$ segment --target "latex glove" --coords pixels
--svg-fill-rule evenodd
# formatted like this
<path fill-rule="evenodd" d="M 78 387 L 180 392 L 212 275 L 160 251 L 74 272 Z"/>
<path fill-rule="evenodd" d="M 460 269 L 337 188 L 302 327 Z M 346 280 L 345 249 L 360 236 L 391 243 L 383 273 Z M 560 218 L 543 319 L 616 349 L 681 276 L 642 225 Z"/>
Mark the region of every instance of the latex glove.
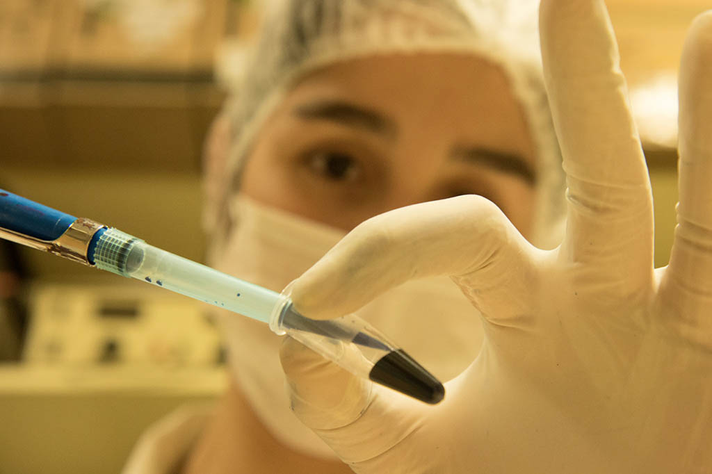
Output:
<path fill-rule="evenodd" d="M 298 310 L 311 318 L 324 319 L 351 313 L 382 292 L 412 278 L 448 273 L 482 314 L 486 338 L 480 355 L 462 375 L 446 385 L 446 399 L 438 406 L 428 406 L 359 380 L 290 340 L 285 344 L 281 358 L 291 386 L 294 411 L 358 473 L 712 473 L 712 59 L 712 15 L 702 16 L 694 23 L 683 54 L 680 83 L 680 187 L 679 222 L 669 267 L 653 271 L 653 225 L 651 192 L 643 154 L 627 105 L 626 89 L 604 3 L 591 0 L 544 0 L 541 7 L 541 33 L 545 73 L 568 180 L 568 224 L 565 239 L 556 251 L 544 252 L 529 246 L 495 206 L 482 198 L 464 197 L 413 206 L 379 216 L 358 227 L 294 284 L 292 297 Z"/>

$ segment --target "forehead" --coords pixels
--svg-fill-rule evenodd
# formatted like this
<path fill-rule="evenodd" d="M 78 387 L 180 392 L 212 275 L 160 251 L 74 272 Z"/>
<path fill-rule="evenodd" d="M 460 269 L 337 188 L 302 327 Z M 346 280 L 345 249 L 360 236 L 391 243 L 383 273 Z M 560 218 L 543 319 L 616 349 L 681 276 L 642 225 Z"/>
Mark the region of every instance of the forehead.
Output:
<path fill-rule="evenodd" d="M 394 120 L 401 129 L 417 130 L 419 134 L 444 137 L 455 136 L 459 139 L 479 142 L 502 150 L 533 157 L 533 144 L 522 105 L 517 99 L 502 68 L 489 60 L 472 54 L 450 54 L 429 53 L 425 54 L 395 54 L 356 59 L 335 63 L 314 72 L 301 79 L 291 91 L 280 108 L 284 112 L 309 102 L 320 100 L 341 100 L 374 110 Z"/>

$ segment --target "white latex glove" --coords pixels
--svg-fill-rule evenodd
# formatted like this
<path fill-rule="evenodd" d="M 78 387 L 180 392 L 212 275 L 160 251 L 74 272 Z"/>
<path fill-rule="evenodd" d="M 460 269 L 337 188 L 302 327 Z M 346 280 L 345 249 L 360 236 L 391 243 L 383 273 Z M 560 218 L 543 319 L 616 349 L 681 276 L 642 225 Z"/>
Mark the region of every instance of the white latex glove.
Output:
<path fill-rule="evenodd" d="M 292 341 L 285 343 L 281 357 L 291 385 L 294 411 L 358 473 L 712 473 L 712 14 L 695 21 L 683 53 L 680 83 L 680 201 L 673 253 L 668 268 L 653 271 L 653 225 L 651 192 L 643 154 L 627 105 L 625 81 L 618 67 L 618 53 L 604 3 L 592 0 L 544 0 L 541 7 L 541 31 L 545 73 L 568 180 L 568 225 L 565 240 L 556 251 L 544 252 L 530 246 L 492 203 L 478 197 L 465 197 L 401 208 L 362 224 L 294 284 L 292 296 L 297 309 L 312 318 L 325 319 L 351 313 L 381 293 L 411 278 L 449 274 L 483 315 L 486 339 L 481 353 L 466 372 L 446 386 L 446 399 L 438 406 L 427 406 L 356 378 Z"/>

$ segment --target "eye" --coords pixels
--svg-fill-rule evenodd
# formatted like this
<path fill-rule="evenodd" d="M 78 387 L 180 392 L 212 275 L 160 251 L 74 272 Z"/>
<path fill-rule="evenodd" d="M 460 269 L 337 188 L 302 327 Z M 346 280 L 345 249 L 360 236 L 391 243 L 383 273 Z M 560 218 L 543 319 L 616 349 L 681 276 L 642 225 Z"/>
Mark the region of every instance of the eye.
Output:
<path fill-rule="evenodd" d="M 348 154 L 336 152 L 317 152 L 308 157 L 307 164 L 312 171 L 328 180 L 350 182 L 354 181 L 360 177 L 362 170 L 358 162 Z"/>

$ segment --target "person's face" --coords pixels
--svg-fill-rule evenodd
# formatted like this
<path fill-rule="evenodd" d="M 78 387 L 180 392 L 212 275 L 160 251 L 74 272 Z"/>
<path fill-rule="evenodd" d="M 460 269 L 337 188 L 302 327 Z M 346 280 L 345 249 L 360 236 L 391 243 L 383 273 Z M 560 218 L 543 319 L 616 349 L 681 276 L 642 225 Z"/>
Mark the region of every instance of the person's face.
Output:
<path fill-rule="evenodd" d="M 475 56 L 450 54 L 421 54 L 371 57 L 335 64 L 313 73 L 298 83 L 266 123 L 257 137 L 243 174 L 241 188 L 243 193 L 263 203 L 348 231 L 370 217 L 398 207 L 465 194 L 479 194 L 496 203 L 525 236 L 531 231 L 534 197 L 535 151 L 522 108 L 513 95 L 505 75 L 499 67 Z"/>

